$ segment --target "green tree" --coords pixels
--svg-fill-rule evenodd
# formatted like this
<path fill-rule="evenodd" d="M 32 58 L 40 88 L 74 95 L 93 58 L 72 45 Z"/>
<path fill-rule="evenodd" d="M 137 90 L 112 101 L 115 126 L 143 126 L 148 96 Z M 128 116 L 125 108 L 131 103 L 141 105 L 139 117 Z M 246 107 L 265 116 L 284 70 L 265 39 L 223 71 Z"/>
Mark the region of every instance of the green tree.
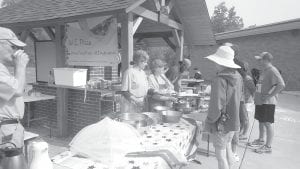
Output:
<path fill-rule="evenodd" d="M 221 2 L 220 4 L 215 7 L 213 15 L 211 18 L 212 25 L 214 33 L 226 32 L 227 31 L 238 30 L 244 27 L 243 20 L 242 18 L 236 15 L 235 7 L 231 7 L 230 9 L 227 8 L 225 2 Z"/>

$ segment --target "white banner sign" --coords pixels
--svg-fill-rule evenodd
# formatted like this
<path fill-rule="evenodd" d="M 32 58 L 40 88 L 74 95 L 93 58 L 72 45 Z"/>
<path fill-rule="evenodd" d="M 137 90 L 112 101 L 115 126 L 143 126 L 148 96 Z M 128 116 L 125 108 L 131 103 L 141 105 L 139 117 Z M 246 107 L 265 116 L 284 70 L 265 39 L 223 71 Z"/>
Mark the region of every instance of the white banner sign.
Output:
<path fill-rule="evenodd" d="M 65 50 L 66 48 L 66 61 L 68 65 L 94 66 L 111 66 L 115 65 L 119 63 L 118 54 L 117 22 L 116 18 L 110 17 L 100 17 L 87 20 L 82 20 L 77 23 L 73 23 L 67 24 L 66 29 Z M 94 24 L 91 29 L 90 28 L 92 24 Z"/>

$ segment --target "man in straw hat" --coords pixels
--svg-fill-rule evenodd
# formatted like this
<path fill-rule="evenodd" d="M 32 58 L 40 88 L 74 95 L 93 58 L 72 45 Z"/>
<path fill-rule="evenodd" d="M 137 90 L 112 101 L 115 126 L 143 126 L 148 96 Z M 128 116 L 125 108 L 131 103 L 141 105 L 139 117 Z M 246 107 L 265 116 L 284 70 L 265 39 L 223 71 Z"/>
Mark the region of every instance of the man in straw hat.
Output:
<path fill-rule="evenodd" d="M 209 132 L 212 136 L 216 154 L 219 169 L 229 169 L 232 165 L 234 161 L 234 157 L 232 152 L 231 143 L 234 133 L 239 130 L 240 126 L 239 115 L 239 111 L 240 101 L 242 94 L 242 76 L 235 70 L 241 67 L 234 63 L 234 52 L 231 47 L 227 46 L 222 46 L 217 49 L 216 53 L 206 57 L 206 58 L 215 63 L 217 70 L 217 76 L 213 80 L 211 86 L 211 98 L 210 100 L 207 118 L 205 122 L 205 130 Z"/>
<path fill-rule="evenodd" d="M 26 82 L 25 77 L 26 68 L 29 58 L 27 54 L 21 48 L 27 45 L 19 40 L 15 34 L 9 29 L 0 26 L 0 131 L 0 148 L 10 147 L 23 148 L 23 139 L 24 129 L 19 120 L 22 119 L 24 114 L 24 104 L 22 94 L 23 96 L 24 87 Z M 11 75 L 8 70 L 8 66 L 14 66 L 14 75 Z"/>
<path fill-rule="evenodd" d="M 260 153 L 271 153 L 272 151 L 271 145 L 273 140 L 274 134 L 273 124 L 274 122 L 275 106 L 277 103 L 278 93 L 284 89 L 285 85 L 284 81 L 278 70 L 272 65 L 273 56 L 268 52 L 262 52 L 259 56 L 255 56 L 255 58 L 258 62 L 259 69 L 261 70 L 261 74 L 256 86 L 254 101 L 255 105 L 255 117 L 259 122 L 259 138 L 248 144 L 249 146 L 256 147 L 260 147 L 254 151 Z M 264 142 L 265 128 L 266 130 L 266 143 Z"/>

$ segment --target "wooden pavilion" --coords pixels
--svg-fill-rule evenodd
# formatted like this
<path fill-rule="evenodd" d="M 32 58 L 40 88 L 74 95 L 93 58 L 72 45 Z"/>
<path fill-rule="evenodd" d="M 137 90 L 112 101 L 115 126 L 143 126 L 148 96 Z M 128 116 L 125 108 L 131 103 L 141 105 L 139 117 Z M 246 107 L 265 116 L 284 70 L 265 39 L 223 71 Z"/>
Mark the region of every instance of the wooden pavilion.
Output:
<path fill-rule="evenodd" d="M 42 28 L 56 45 L 56 67 L 65 67 L 65 52 L 63 45 L 64 30 L 66 23 L 77 22 L 88 18 L 102 16 L 112 15 L 116 17 L 118 22 L 121 26 L 121 54 L 122 70 L 127 69 L 132 59 L 134 48 L 134 43 L 143 40 L 149 45 L 156 46 L 167 45 L 176 52 L 179 60 L 183 58 L 183 49 L 184 45 L 188 46 L 195 45 L 210 45 L 215 44 L 205 0 L 24 0 L 11 6 L 5 7 L 0 9 L 0 25 L 11 28 L 20 35 L 20 39 L 24 41 L 28 38 L 32 38 L 35 42 L 40 40 L 31 32 L 35 28 Z M 67 90 L 61 88 L 57 90 L 57 123 L 59 131 L 59 135 L 64 135 L 67 133 L 66 120 L 67 116 L 66 109 Z"/>

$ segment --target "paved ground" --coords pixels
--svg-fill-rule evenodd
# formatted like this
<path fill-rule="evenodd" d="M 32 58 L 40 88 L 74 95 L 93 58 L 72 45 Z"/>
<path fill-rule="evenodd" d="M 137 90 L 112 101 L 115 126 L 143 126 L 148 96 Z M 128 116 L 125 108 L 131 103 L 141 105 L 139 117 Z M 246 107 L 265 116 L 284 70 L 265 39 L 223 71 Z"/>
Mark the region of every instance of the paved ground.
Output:
<path fill-rule="evenodd" d="M 246 141 L 240 143 L 238 149 L 238 153 L 241 159 L 240 162 L 235 164 L 234 169 L 296 169 L 300 168 L 300 162 L 298 153 L 300 152 L 300 133 L 299 135 L 300 127 L 300 92 L 288 92 L 280 95 L 279 106 L 277 107 L 275 119 L 275 134 L 273 146 L 273 154 L 256 154 L 250 148 L 245 146 Z M 191 163 L 183 169 L 217 169 L 217 162 L 215 158 L 212 145 L 210 147 L 210 157 L 206 156 L 205 152 L 207 148 L 207 142 L 202 141 L 198 152 L 197 158 L 201 161 L 202 165 Z M 37 132 L 50 144 L 49 153 L 51 157 L 68 149 L 66 147 L 71 138 L 49 138 L 49 132 L 47 129 L 39 128 L 32 128 L 29 130 Z M 250 122 L 253 128 L 251 134 L 249 131 L 249 140 L 257 139 L 258 135 L 258 123 L 253 120 L 253 112 L 250 115 Z"/>
<path fill-rule="evenodd" d="M 300 92 L 290 92 L 287 94 L 281 94 L 279 100 L 279 104 L 276 109 L 275 122 L 274 129 L 275 127 L 275 133 L 273 146 L 273 150 L 272 154 L 258 154 L 253 152 L 253 150 L 245 146 L 246 141 L 240 143 L 238 150 L 241 161 L 235 164 L 234 169 L 300 169 L 300 162 L 299 158 L 300 146 Z M 217 169 L 217 162 L 214 156 L 214 152 L 211 152 L 213 156 L 207 157 L 204 155 L 198 155 L 198 159 L 202 162 L 201 166 L 193 164 L 189 165 L 186 169 L 197 169 L 201 168 L 208 169 Z M 258 138 L 258 122 L 253 120 L 253 113 L 250 114 L 251 119 L 250 121 L 253 128 L 251 133 L 249 133 L 249 140 L 251 141 Z M 203 149 L 206 147 L 206 143 L 202 142 L 200 148 Z M 211 145 L 211 150 L 214 150 Z"/>

